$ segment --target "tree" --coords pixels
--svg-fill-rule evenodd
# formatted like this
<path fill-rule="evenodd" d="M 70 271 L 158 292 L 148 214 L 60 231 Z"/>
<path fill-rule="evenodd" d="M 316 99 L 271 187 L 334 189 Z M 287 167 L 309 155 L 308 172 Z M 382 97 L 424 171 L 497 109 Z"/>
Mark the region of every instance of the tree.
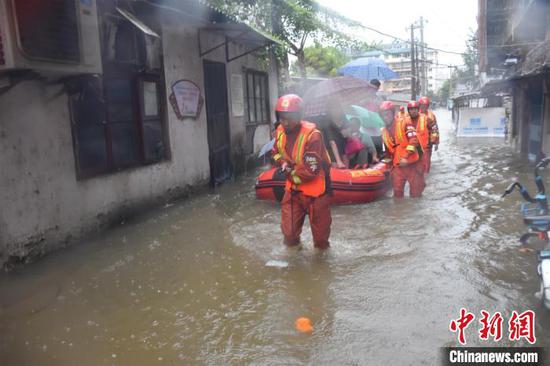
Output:
<path fill-rule="evenodd" d="M 466 50 L 462 55 L 464 66 L 460 68 L 456 68 L 451 75 L 451 78 L 445 81 L 442 86 L 437 92 L 436 97 L 441 103 L 445 103 L 452 96 L 453 92 L 452 87 L 460 83 L 470 85 L 472 89 L 476 89 L 480 85 L 477 73 L 477 68 L 479 60 L 479 43 L 477 33 L 470 29 L 470 35 L 466 42 Z"/>
<path fill-rule="evenodd" d="M 479 79 L 477 73 L 477 69 L 479 62 L 479 43 L 477 33 L 470 29 L 469 37 L 466 42 L 466 51 L 463 53 L 462 58 L 464 63 L 464 67 L 457 70 L 458 82 L 464 84 L 469 84 L 474 89 L 479 87 Z"/>
<path fill-rule="evenodd" d="M 315 45 L 304 49 L 305 65 L 307 74 L 310 75 L 324 77 L 336 76 L 338 68 L 347 63 L 350 59 L 341 50 L 335 47 L 323 47 L 321 44 L 317 43 Z M 294 62 L 291 67 L 291 71 L 295 74 L 297 74 L 299 69 L 298 63 Z"/>
<path fill-rule="evenodd" d="M 429 90 L 424 94 L 431 100 L 435 100 L 436 98 L 436 94 L 433 90 L 429 89 L 431 90 Z"/>
<path fill-rule="evenodd" d="M 452 86 L 457 84 L 458 80 L 458 72 L 454 71 L 451 75 L 450 79 L 445 80 L 442 86 L 437 92 L 435 96 L 438 101 L 442 104 L 446 104 L 448 100 L 452 96 L 453 90 L 452 91 Z"/>
<path fill-rule="evenodd" d="M 287 52 L 297 57 L 297 69 L 304 80 L 307 75 L 305 49 L 309 39 L 312 38 L 326 45 L 352 49 L 362 47 L 363 42 L 358 41 L 341 30 L 360 26 L 360 23 L 351 20 L 328 8 L 324 7 L 313 0 L 206 0 L 209 4 L 218 10 L 257 27 L 261 30 L 270 33 L 283 43 L 276 51 L 278 58 L 279 75 L 284 78 L 288 71 L 288 63 Z"/>
<path fill-rule="evenodd" d="M 448 79 L 443 82 L 443 83 L 441 87 L 438 91 L 436 97 L 437 101 L 441 103 L 446 103 L 450 96 L 450 80 Z"/>

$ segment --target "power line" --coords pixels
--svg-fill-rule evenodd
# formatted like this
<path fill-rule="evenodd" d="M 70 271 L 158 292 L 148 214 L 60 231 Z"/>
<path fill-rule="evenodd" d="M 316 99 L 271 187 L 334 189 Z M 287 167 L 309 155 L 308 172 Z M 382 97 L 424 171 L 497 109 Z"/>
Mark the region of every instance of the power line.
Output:
<path fill-rule="evenodd" d="M 410 45 L 412 41 L 402 39 L 385 33 L 363 25 L 359 23 L 359 27 L 360 26 L 367 29 L 372 30 L 382 35 L 384 35 L 393 38 L 402 42 Z M 442 50 L 433 47 L 425 46 L 425 50 L 426 49 L 447 53 L 454 53 L 460 55 L 465 55 L 464 53 L 460 53 Z M 377 46 L 369 45 L 372 49 L 380 51 L 387 55 L 389 55 L 393 54 L 385 49 L 384 49 Z M 448 67 L 456 67 L 467 66 L 465 65 L 450 65 L 441 63 L 437 63 L 439 64 Z M 426 60 L 426 62 L 431 63 L 435 63 L 432 61 Z"/>
<path fill-rule="evenodd" d="M 381 35 L 395 39 L 405 43 L 410 44 L 411 42 L 412 41 L 408 40 L 392 35 L 371 27 L 365 25 L 361 22 L 356 20 L 353 20 L 354 25 L 359 27 L 365 29 L 375 32 Z M 424 48 L 444 53 L 459 55 L 465 55 L 465 53 L 461 52 L 450 51 L 438 48 L 432 47 L 427 47 L 427 46 Z M 345 18 L 346 18 L 335 10 L 331 9 L 334 13 L 338 14 Z"/>
<path fill-rule="evenodd" d="M 362 28 L 373 31 L 377 33 L 400 41 L 404 43 L 410 44 L 411 42 L 410 40 L 406 40 L 396 36 L 383 32 L 371 27 L 366 26 L 360 22 L 358 22 L 359 26 Z M 426 47 L 426 49 L 428 49 L 440 52 L 459 55 L 465 55 L 465 53 L 450 51 L 437 48 L 433 47 Z"/>
<path fill-rule="evenodd" d="M 444 67 L 452 67 L 456 68 L 465 66 L 468 66 L 464 64 L 456 65 L 451 65 L 443 63 L 431 61 L 432 60 L 425 60 L 426 63 L 434 64 L 436 65 L 440 65 Z"/>
<path fill-rule="evenodd" d="M 454 68 L 466 66 L 465 64 L 456 65 L 452 65 L 439 62 L 436 62 L 429 60 L 426 59 L 424 62 L 437 65 L 440 65 L 444 67 L 456 67 Z M 373 49 L 381 52 L 387 55 L 391 55 L 394 54 L 385 49 L 375 46 L 369 46 Z"/>

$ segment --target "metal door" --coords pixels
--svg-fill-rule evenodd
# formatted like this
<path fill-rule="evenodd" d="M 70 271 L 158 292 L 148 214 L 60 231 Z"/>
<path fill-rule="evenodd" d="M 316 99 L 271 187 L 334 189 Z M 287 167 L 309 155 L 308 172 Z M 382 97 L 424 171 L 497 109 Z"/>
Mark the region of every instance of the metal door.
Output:
<path fill-rule="evenodd" d="M 528 155 L 528 160 L 532 162 L 536 162 L 541 158 L 542 150 L 542 122 L 543 100 L 543 96 L 542 81 L 535 81 L 528 92 L 529 104 L 529 132 Z"/>

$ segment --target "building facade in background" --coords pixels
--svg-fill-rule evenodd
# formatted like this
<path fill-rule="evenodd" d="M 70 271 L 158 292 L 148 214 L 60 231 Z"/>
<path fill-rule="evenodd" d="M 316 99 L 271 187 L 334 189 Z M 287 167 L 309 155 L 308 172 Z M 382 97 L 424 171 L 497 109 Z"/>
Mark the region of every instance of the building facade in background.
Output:
<path fill-rule="evenodd" d="M 186 194 L 190 187 L 222 183 L 244 168 L 270 138 L 271 123 L 275 117 L 271 111 L 277 97 L 277 78 L 273 55 L 269 52 L 255 53 L 274 43 L 272 39 L 194 0 L 119 1 L 101 0 L 0 0 L 0 188 L 0 265 L 25 260 L 64 245 L 83 235 L 120 220 L 145 205 L 154 204 Z"/>
<path fill-rule="evenodd" d="M 479 63 L 482 85 L 481 91 L 487 95 L 502 95 L 510 98 L 508 135 L 517 151 L 531 162 L 535 162 L 546 156 L 550 156 L 550 0 L 478 0 L 479 11 L 478 25 L 480 59 Z"/>
<path fill-rule="evenodd" d="M 399 74 L 399 78 L 390 80 L 384 81 L 383 86 L 383 90 L 391 93 L 406 94 L 410 95 L 411 89 L 412 72 L 411 51 L 410 44 L 397 42 L 390 44 L 380 45 L 378 50 L 369 51 L 360 55 L 360 57 L 373 57 L 382 59 L 391 69 Z M 419 52 L 418 66 L 421 71 L 424 67 L 426 72 L 419 72 L 420 78 L 418 82 L 420 95 L 425 94 L 429 91 L 437 92 L 444 81 L 438 72 L 438 56 L 436 51 L 426 49 L 426 60 L 421 59 L 421 53 Z M 426 80 L 421 75 L 427 75 Z M 423 87 L 428 89 L 423 91 Z"/>

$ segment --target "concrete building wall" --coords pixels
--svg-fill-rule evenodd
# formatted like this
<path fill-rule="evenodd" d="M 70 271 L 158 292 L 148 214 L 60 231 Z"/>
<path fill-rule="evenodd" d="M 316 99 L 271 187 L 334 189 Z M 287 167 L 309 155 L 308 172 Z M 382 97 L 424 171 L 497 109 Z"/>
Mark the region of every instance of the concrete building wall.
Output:
<path fill-rule="evenodd" d="M 172 160 L 153 165 L 131 169 L 116 173 L 78 181 L 76 175 L 67 96 L 59 93 L 60 87 L 45 87 L 41 82 L 33 81 L 19 84 L 0 98 L 0 164 L 2 171 L 0 178 L 0 240 L 0 262 L 6 261 L 9 256 L 21 257 L 39 255 L 60 246 L 94 229 L 112 219 L 117 212 L 150 202 L 154 197 L 181 190 L 187 186 L 201 183 L 209 179 L 208 160 L 203 158 L 204 144 L 200 142 L 204 137 L 202 129 L 174 123 L 170 120 L 168 124 L 172 143 Z"/>
<path fill-rule="evenodd" d="M 0 267 L 7 261 L 37 256 L 61 246 L 112 221 L 123 213 L 146 204 L 158 202 L 161 197 L 182 195 L 190 186 L 202 185 L 209 181 L 210 170 L 208 156 L 206 109 L 204 107 L 198 119 L 178 120 L 170 104 L 166 100 L 171 159 L 154 165 L 145 166 L 83 180 L 77 180 L 69 114 L 68 98 L 61 85 L 47 86 L 39 81 L 27 81 L 19 84 L 0 96 L 0 238 Z M 198 84 L 204 97 L 203 65 L 198 53 L 197 29 L 177 26 L 164 26 L 163 39 L 166 89 L 169 96 L 172 83 L 180 79 L 190 79 Z M 235 157 L 244 158 L 240 152 L 245 129 L 243 117 L 232 117 L 229 99 L 232 150 Z M 244 66 L 261 70 L 254 56 L 250 55 L 229 63 L 227 70 L 229 90 L 231 74 L 242 72 Z M 269 140 L 269 126 L 263 126 L 256 132 L 256 150 Z M 270 72 L 270 87 L 273 100 L 277 97 L 276 72 Z M 212 60 L 225 62 L 223 47 L 206 58 Z"/>
<path fill-rule="evenodd" d="M 246 77 L 245 70 L 250 69 L 267 73 L 269 78 L 271 121 L 275 121 L 275 115 L 273 111 L 278 96 L 277 75 L 274 59 L 271 55 L 268 62 L 259 59 L 252 53 L 230 62 L 226 62 L 225 46 L 207 54 L 202 59 L 198 55 L 198 36 L 196 28 L 181 26 L 165 28 L 163 36 L 166 41 L 164 50 L 167 64 L 173 69 L 169 72 L 165 70 L 167 91 L 169 94 L 172 83 L 180 79 L 190 79 L 199 85 L 204 96 L 204 81 L 202 65 L 203 60 L 213 61 L 226 63 L 226 71 L 228 94 L 228 107 L 230 123 L 231 147 L 233 162 L 238 165 L 247 158 L 243 156 L 245 142 L 246 124 L 248 112 L 246 108 Z M 234 116 L 232 108 L 232 75 L 241 75 L 243 82 L 242 89 L 245 104 L 243 116 Z M 254 135 L 254 152 L 258 151 L 270 138 L 270 125 L 262 125 L 257 128 Z M 203 50 L 212 48 L 224 41 L 223 35 L 218 34 L 201 32 L 201 46 Z M 247 52 L 246 46 L 232 43 L 230 47 L 230 57 Z M 200 121 L 192 121 L 206 127 L 206 108 L 203 108 Z M 191 65 L 173 68 L 172 65 L 180 63 L 186 64 L 186 61 Z M 172 47 L 173 44 L 185 44 L 187 47 Z M 195 56 L 190 61 L 186 60 L 190 54 Z M 175 114 L 171 117 L 175 120 Z"/>

